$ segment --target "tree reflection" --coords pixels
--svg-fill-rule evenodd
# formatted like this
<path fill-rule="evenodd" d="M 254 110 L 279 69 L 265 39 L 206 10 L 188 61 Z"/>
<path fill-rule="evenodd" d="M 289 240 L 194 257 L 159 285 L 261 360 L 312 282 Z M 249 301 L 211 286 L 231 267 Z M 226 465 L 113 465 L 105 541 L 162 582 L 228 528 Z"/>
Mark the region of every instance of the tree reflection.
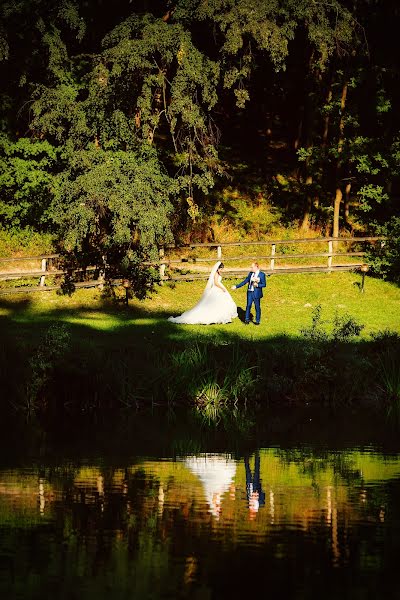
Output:
<path fill-rule="evenodd" d="M 205 597 L 212 597 L 213 586 L 232 586 L 231 594 L 242 585 L 234 565 L 238 559 L 243 571 L 251 573 L 257 564 L 260 581 L 268 575 L 271 591 L 279 591 L 278 580 L 285 586 L 284 568 L 300 581 L 314 568 L 328 576 L 332 571 L 350 569 L 366 580 L 382 574 L 388 562 L 385 543 L 394 551 L 399 545 L 394 537 L 400 526 L 400 457 L 385 457 L 374 452 L 348 451 L 340 454 L 306 449 L 290 451 L 270 447 L 234 460 L 231 455 L 212 453 L 186 456 L 176 460 L 136 459 L 131 465 L 69 464 L 53 467 L 0 471 L 0 557 L 13 555 L 13 571 L 23 598 L 47 596 L 46 581 L 57 576 L 65 587 L 65 598 L 72 589 L 76 597 L 102 599 L 113 588 L 115 598 L 195 597 L 194 590 L 202 589 Z M 6 574 L 0 581 L 1 597 L 13 598 L 11 573 L 6 566 Z M 26 592 L 26 580 L 32 588 Z"/>

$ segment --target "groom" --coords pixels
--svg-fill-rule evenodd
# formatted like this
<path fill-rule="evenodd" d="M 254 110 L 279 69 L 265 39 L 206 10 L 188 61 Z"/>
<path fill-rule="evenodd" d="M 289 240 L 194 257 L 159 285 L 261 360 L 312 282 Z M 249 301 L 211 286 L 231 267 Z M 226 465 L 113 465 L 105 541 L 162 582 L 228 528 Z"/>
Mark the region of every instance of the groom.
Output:
<path fill-rule="evenodd" d="M 263 288 L 266 287 L 266 275 L 259 270 L 259 265 L 256 261 L 251 264 L 251 270 L 246 278 L 239 284 L 232 286 L 232 289 L 236 289 L 248 284 L 247 295 L 247 303 L 245 317 L 245 325 L 249 324 L 250 318 L 250 311 L 253 303 L 254 303 L 256 312 L 256 318 L 255 325 L 260 325 L 261 313 L 260 301 L 263 296 Z"/>

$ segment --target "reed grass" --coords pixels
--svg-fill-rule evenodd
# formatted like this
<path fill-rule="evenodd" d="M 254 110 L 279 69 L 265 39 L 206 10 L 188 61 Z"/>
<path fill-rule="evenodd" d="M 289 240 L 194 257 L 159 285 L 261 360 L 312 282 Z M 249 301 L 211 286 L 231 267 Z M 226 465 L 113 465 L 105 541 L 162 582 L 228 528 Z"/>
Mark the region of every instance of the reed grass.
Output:
<path fill-rule="evenodd" d="M 380 386 L 386 398 L 387 406 L 387 416 L 392 420 L 399 424 L 400 424 L 400 357 L 399 348 L 389 347 L 379 354 L 379 360 Z"/>

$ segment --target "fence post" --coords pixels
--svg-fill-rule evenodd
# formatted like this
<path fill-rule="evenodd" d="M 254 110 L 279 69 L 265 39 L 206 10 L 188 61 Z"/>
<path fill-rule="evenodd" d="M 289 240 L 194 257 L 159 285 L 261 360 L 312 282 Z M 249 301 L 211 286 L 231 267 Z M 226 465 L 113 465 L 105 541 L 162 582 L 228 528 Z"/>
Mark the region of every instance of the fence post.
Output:
<path fill-rule="evenodd" d="M 219 246 L 217 248 L 217 259 L 220 260 L 222 259 L 222 248 L 223 247 Z"/>
<path fill-rule="evenodd" d="M 98 289 L 102 290 L 101 291 L 104 289 L 105 275 L 104 271 L 102 268 L 99 272 L 98 278 L 97 283 L 98 281 Z"/>
<path fill-rule="evenodd" d="M 159 272 L 160 280 L 162 281 L 165 276 L 166 264 L 160 262 L 159 268 Z M 164 259 L 165 255 L 165 251 L 164 246 L 161 246 L 159 249 L 159 258 L 161 262 Z"/>
<path fill-rule="evenodd" d="M 331 270 L 332 266 L 332 262 L 333 246 L 333 242 L 334 241 L 330 240 L 328 242 L 328 259 L 327 266 L 329 271 Z"/>
<path fill-rule="evenodd" d="M 102 257 L 103 265 L 101 269 L 99 270 L 98 281 L 97 279 L 98 285 L 98 289 L 103 290 L 104 288 L 105 279 L 106 267 L 106 257 L 103 255 Z"/>
<path fill-rule="evenodd" d="M 41 268 L 42 272 L 46 272 L 47 270 L 47 260 L 45 257 L 41 262 Z M 40 278 L 40 285 L 42 288 L 45 284 L 45 275 L 42 275 Z"/>
<path fill-rule="evenodd" d="M 276 249 L 276 245 L 274 244 L 272 244 L 271 249 L 270 270 L 274 270 L 275 266 L 275 259 L 271 257 L 275 256 Z"/>

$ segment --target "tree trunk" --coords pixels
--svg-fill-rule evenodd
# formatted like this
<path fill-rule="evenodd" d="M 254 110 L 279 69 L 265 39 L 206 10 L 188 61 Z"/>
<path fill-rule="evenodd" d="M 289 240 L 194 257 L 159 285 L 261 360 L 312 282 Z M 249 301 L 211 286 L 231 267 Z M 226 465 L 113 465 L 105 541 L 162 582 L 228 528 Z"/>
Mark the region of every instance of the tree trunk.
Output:
<path fill-rule="evenodd" d="M 344 138 L 344 113 L 346 105 L 348 86 L 347 80 L 345 81 L 342 88 L 341 101 L 340 117 L 339 124 L 339 133 L 338 148 L 338 152 L 341 153 L 343 148 Z M 340 156 L 339 159 L 340 162 Z"/>
<path fill-rule="evenodd" d="M 347 225 L 349 221 L 350 207 L 350 200 L 351 184 L 352 183 L 348 182 L 345 189 L 344 213 L 344 217 L 346 225 Z"/>
<path fill-rule="evenodd" d="M 329 132 L 330 118 L 330 113 L 328 112 L 325 116 L 323 122 L 322 144 L 323 148 L 327 146 Z M 332 99 L 332 83 L 330 82 L 327 96 L 326 100 L 326 104 L 330 103 Z"/>
<path fill-rule="evenodd" d="M 338 146 L 337 150 L 338 152 L 338 156 L 336 170 L 336 191 L 334 203 L 333 232 L 333 237 L 338 237 L 339 233 L 339 229 L 340 207 L 343 196 L 341 188 L 342 168 L 342 154 L 344 142 L 344 116 L 347 97 L 348 83 L 345 79 L 342 89 L 340 110 L 339 131 Z M 334 244 L 334 250 L 336 251 L 338 245 L 336 241 Z"/>
<path fill-rule="evenodd" d="M 340 207 L 343 195 L 340 187 L 338 186 L 336 190 L 334 205 L 333 232 L 332 233 L 333 237 L 339 237 L 339 223 Z M 336 251 L 337 246 L 337 242 L 334 242 L 334 250 Z"/>
<path fill-rule="evenodd" d="M 305 205 L 304 207 L 303 218 L 301 226 L 302 231 L 303 230 L 308 230 L 310 225 L 310 217 L 312 209 L 312 197 L 310 192 L 309 191 L 306 195 Z M 306 185 L 310 186 L 313 182 L 313 179 L 311 175 L 308 175 L 306 181 Z"/>
<path fill-rule="evenodd" d="M 296 137 L 294 141 L 294 149 L 297 151 L 301 145 L 302 136 L 303 132 L 303 126 L 304 110 L 304 106 L 302 106 L 301 109 L 301 114 L 297 129 L 297 133 Z"/>

